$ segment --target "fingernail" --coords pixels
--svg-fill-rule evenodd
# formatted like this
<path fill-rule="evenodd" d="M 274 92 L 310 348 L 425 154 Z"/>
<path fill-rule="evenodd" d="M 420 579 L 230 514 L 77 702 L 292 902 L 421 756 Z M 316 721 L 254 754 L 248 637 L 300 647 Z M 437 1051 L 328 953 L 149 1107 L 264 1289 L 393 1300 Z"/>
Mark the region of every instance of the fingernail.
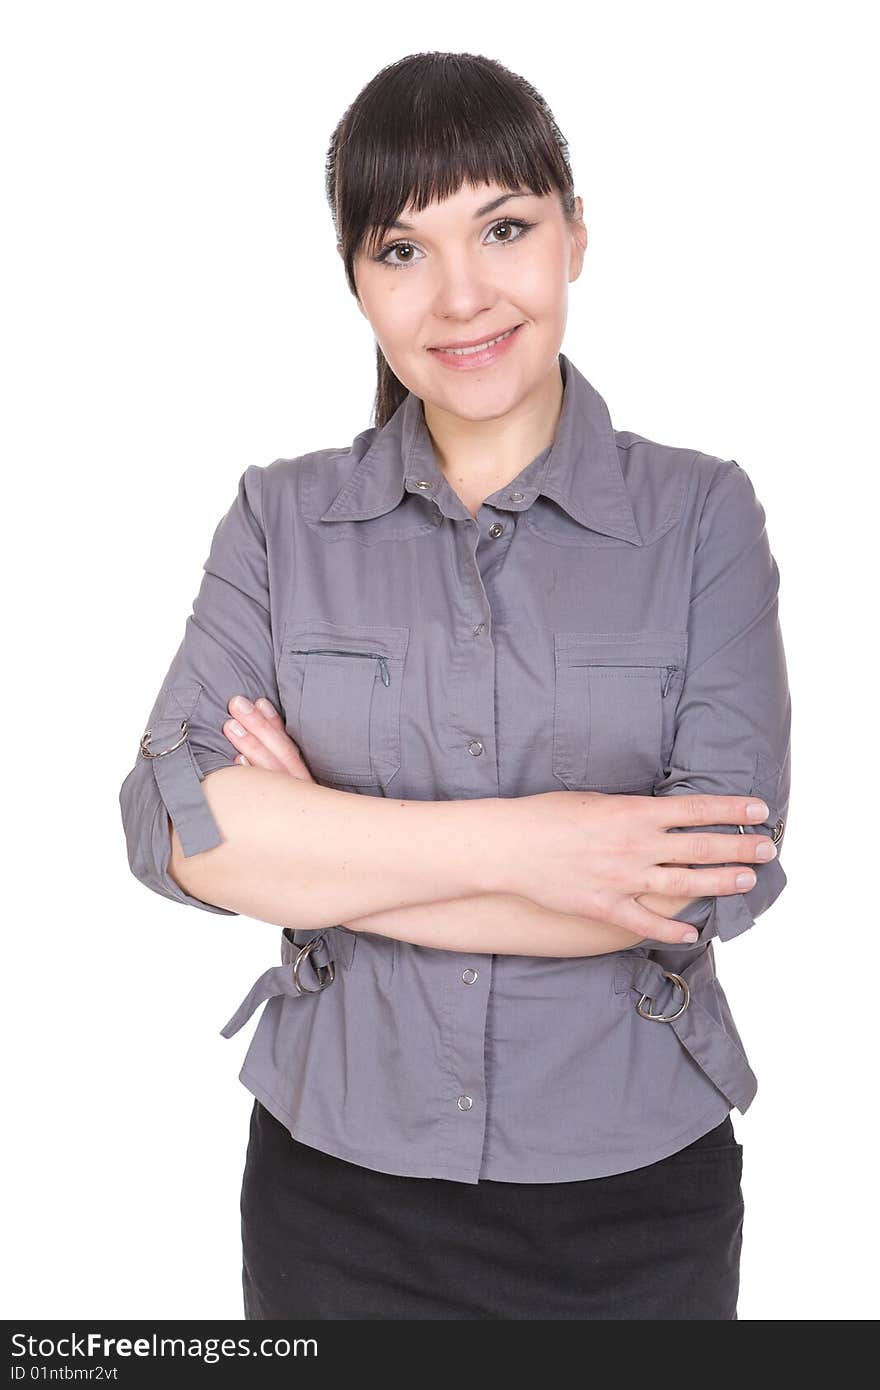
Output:
<path fill-rule="evenodd" d="M 756 881 L 756 877 L 754 873 L 750 872 L 744 872 L 737 875 L 736 880 L 737 887 L 745 888 L 749 888 L 753 887 Z"/>
<path fill-rule="evenodd" d="M 698 938 L 698 933 L 695 929 L 691 929 L 684 933 L 681 939 L 684 942 L 690 943 L 695 942 Z"/>
<path fill-rule="evenodd" d="M 766 819 L 769 815 L 769 808 L 763 803 L 750 803 L 747 807 L 747 814 L 751 817 L 759 820 Z"/>
<path fill-rule="evenodd" d="M 231 732 L 237 736 L 242 736 L 246 734 L 246 730 L 234 719 L 229 721 L 228 726 Z"/>
<path fill-rule="evenodd" d="M 253 705 L 245 696 L 237 696 L 230 702 L 240 713 L 247 714 L 251 713 L 253 709 Z"/>
<path fill-rule="evenodd" d="M 272 704 L 266 698 L 262 697 L 257 701 L 257 708 L 263 716 L 269 719 L 278 718 L 277 713 Z"/>
<path fill-rule="evenodd" d="M 234 761 L 239 765 L 248 766 L 250 765 L 248 759 L 243 755 L 238 755 Z"/>
<path fill-rule="evenodd" d="M 774 844 L 766 843 L 761 843 L 756 848 L 756 858 L 763 860 L 769 860 L 773 858 L 777 855 L 777 849 Z"/>

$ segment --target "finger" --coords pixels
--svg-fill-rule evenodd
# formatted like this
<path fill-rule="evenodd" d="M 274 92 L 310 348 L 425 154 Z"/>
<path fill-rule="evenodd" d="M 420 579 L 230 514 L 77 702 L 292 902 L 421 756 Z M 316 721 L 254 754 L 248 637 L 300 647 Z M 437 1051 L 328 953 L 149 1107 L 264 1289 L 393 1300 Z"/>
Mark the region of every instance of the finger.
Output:
<path fill-rule="evenodd" d="M 647 938 L 673 944 L 693 944 L 698 935 L 693 927 L 655 913 L 628 895 L 618 906 L 611 920 L 626 929 L 633 932 L 634 937 Z"/>
<path fill-rule="evenodd" d="M 236 720 L 230 719 L 222 727 L 222 732 L 236 751 L 237 756 L 232 759 L 238 764 L 243 756 L 246 760 L 246 765 L 257 766 L 271 771 L 282 772 L 287 771 L 265 744 L 254 734 L 250 732 Z"/>
<path fill-rule="evenodd" d="M 655 824 L 662 827 L 722 824 L 753 825 L 769 818 L 769 808 L 757 797 L 732 796 L 689 792 L 681 794 L 664 794 L 650 798 L 646 797 L 639 799 L 651 805 Z"/>
<path fill-rule="evenodd" d="M 229 701 L 228 707 L 234 719 L 255 742 L 245 744 L 240 736 L 236 736 L 236 747 L 250 759 L 257 755 L 258 748 L 262 757 L 268 752 L 275 761 L 271 766 L 282 768 L 290 775 L 311 780 L 311 774 L 305 763 L 295 742 L 289 737 L 280 716 L 271 703 L 265 697 L 261 697 L 253 704 L 244 697 L 236 696 Z"/>
<path fill-rule="evenodd" d="M 657 862 L 676 864 L 725 864 L 731 862 L 751 864 L 768 862 L 777 856 L 778 850 L 771 837 L 763 834 L 718 832 L 697 834 L 683 831 L 677 833 L 673 831 L 651 846 L 651 851 L 658 856 Z"/>
<path fill-rule="evenodd" d="M 757 882 L 754 868 L 744 864 L 735 864 L 729 867 L 695 868 L 681 866 L 648 868 L 644 876 L 646 886 L 638 892 L 653 892 L 680 897 L 722 896 L 748 892 Z"/>

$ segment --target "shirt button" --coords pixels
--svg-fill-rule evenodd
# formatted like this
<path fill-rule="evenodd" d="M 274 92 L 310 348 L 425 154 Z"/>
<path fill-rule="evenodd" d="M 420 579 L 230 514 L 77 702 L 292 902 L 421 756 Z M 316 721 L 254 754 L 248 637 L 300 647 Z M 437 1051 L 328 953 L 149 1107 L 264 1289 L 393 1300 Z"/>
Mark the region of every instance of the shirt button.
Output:
<path fill-rule="evenodd" d="M 430 489 L 432 486 L 432 482 L 425 480 L 419 480 L 415 482 L 415 486 L 421 489 Z"/>
<path fill-rule="evenodd" d="M 468 745 L 468 751 L 474 756 L 480 756 L 484 750 L 482 743 L 478 740 L 473 740 Z"/>
<path fill-rule="evenodd" d="M 487 626 L 485 622 L 481 622 L 474 626 L 473 631 L 474 635 L 481 635 L 485 630 Z"/>
<path fill-rule="evenodd" d="M 521 492 L 513 492 L 510 496 L 510 500 L 516 502 L 523 500 L 525 494 Z"/>
<path fill-rule="evenodd" d="M 478 977 L 478 972 L 472 968 L 467 968 L 462 973 L 462 979 L 466 984 L 470 984 L 476 981 Z"/>
<path fill-rule="evenodd" d="M 488 535 L 493 538 L 497 538 L 503 534 L 504 528 L 502 524 L 497 521 L 488 527 Z"/>
<path fill-rule="evenodd" d="M 463 1111 L 469 1110 L 473 1104 L 473 1099 L 469 1096 L 463 1095 L 458 1097 L 458 1108 Z"/>

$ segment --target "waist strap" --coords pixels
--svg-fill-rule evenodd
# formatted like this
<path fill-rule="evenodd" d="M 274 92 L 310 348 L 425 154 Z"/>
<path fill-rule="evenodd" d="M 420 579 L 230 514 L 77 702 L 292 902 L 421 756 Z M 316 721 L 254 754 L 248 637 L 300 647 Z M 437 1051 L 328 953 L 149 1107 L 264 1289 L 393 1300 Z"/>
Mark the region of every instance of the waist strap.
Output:
<path fill-rule="evenodd" d="M 721 1003 L 724 994 L 716 980 L 714 954 L 710 945 L 689 964 L 674 974 L 688 986 L 686 991 L 652 958 L 625 952 L 619 955 L 615 976 L 615 991 L 622 994 L 628 987 L 640 996 L 634 1008 L 640 1005 L 645 1028 L 656 1022 L 668 1022 L 682 1043 L 709 1078 L 741 1113 L 745 1113 L 757 1090 L 758 1082 L 741 1047 L 712 1012 L 708 1001 Z"/>
<path fill-rule="evenodd" d="M 337 926 L 331 926 L 316 932 L 306 929 L 284 928 L 282 932 L 281 955 L 282 965 L 269 968 L 257 979 L 233 1015 L 220 1031 L 222 1037 L 230 1038 L 247 1022 L 259 1005 L 274 996 L 283 995 L 300 998 L 319 992 L 334 982 L 337 964 L 350 968 L 356 942 L 356 933 Z"/>

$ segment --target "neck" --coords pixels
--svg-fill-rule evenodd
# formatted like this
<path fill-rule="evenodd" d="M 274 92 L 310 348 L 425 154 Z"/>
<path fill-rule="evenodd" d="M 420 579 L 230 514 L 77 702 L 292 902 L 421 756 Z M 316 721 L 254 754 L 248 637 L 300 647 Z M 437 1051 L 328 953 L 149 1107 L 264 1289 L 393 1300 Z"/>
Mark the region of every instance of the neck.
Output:
<path fill-rule="evenodd" d="M 562 406 L 563 382 L 557 358 L 551 371 L 513 410 L 498 418 L 472 421 L 443 410 L 429 402 L 424 403 L 424 415 L 440 468 L 450 485 L 474 514 L 484 498 L 514 479 L 524 467 L 553 441 Z"/>

